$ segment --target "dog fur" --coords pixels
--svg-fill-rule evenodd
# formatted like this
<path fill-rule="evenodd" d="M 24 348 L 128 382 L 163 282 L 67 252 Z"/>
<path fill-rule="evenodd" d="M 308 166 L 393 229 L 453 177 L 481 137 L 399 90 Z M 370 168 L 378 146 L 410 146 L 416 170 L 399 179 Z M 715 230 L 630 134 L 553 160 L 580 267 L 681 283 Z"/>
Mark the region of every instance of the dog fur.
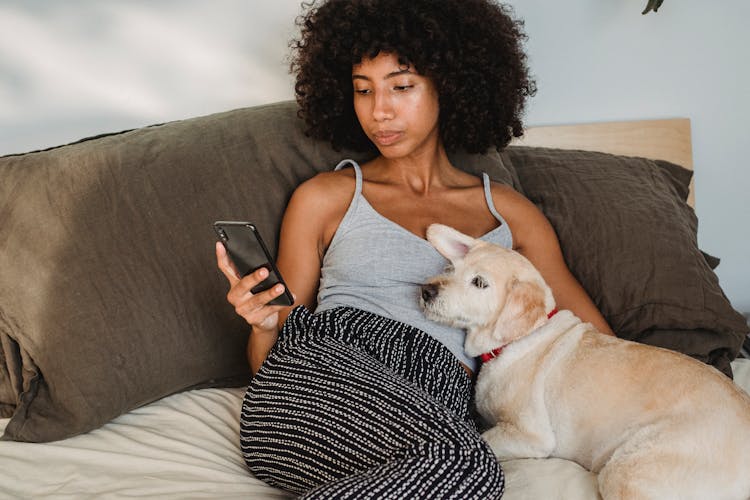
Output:
<path fill-rule="evenodd" d="M 718 371 L 683 354 L 603 335 L 568 311 L 562 311 L 547 319 L 555 304 L 551 291 L 533 265 L 517 252 L 469 237 L 449 227 L 435 224 L 428 228 L 427 240 L 452 263 L 444 274 L 431 279 L 423 288 L 421 304 L 428 318 L 467 330 L 464 350 L 473 357 L 504 345 L 500 355 L 481 366 L 476 383 L 477 410 L 490 427 L 483 435 L 499 459 L 558 457 L 574 461 L 598 475 L 600 493 L 604 499 L 750 499 L 750 397 Z"/>

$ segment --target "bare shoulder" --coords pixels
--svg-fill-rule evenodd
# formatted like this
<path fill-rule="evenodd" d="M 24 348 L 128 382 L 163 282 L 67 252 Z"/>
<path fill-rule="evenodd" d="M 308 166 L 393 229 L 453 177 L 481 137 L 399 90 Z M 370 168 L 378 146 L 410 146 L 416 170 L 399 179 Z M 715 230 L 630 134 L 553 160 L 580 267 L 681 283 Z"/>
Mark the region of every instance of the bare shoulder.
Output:
<path fill-rule="evenodd" d="M 312 199 L 317 202 L 321 202 L 342 197 L 350 197 L 354 192 L 354 187 L 355 183 L 354 172 L 349 169 L 333 172 L 322 172 L 300 184 L 294 192 L 294 197 L 302 198 L 304 200 Z"/>
<path fill-rule="evenodd" d="M 530 242 L 539 243 L 539 238 L 543 241 L 551 238 L 557 241 L 553 228 L 541 210 L 532 202 L 522 194 L 507 185 L 492 181 L 491 186 L 492 197 L 496 208 L 508 224 L 513 235 L 514 247 L 517 251 L 523 248 Z"/>
<path fill-rule="evenodd" d="M 308 210 L 313 210 L 317 212 L 335 209 L 344 202 L 348 203 L 353 195 L 355 187 L 355 180 L 354 173 L 347 170 L 320 173 L 305 181 L 296 188 L 290 201 L 290 205 L 300 206 Z"/>
<path fill-rule="evenodd" d="M 319 253 L 324 253 L 349 206 L 355 191 L 355 176 L 351 168 L 339 171 L 320 173 L 299 185 L 294 192 L 287 207 L 285 217 L 295 229 L 307 232 L 314 236 L 318 242 Z"/>
<path fill-rule="evenodd" d="M 494 204 L 497 209 L 509 223 L 513 219 L 530 217 L 534 218 L 539 216 L 544 217 L 536 205 L 522 194 L 506 184 L 491 181 L 491 191 Z"/>

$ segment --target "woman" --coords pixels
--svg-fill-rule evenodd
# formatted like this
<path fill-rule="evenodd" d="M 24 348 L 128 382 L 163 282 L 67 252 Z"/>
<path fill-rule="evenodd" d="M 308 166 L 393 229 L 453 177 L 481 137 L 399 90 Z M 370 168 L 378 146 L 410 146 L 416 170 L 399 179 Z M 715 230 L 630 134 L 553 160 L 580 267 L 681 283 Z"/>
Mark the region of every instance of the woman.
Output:
<path fill-rule="evenodd" d="M 243 404 L 241 446 L 251 472 L 270 484 L 308 497 L 441 498 L 500 498 L 504 485 L 503 472 L 470 418 L 471 377 L 478 366 L 462 352 L 463 333 L 425 320 L 418 306 L 419 285 L 448 263 L 424 240 L 427 226 L 438 221 L 465 233 L 514 248 L 533 261 L 551 286 L 558 304 L 608 332 L 607 324 L 565 265 L 553 228 L 533 204 L 510 188 L 464 172 L 449 162 L 446 150 L 486 151 L 490 147 L 502 147 L 522 132 L 521 115 L 527 97 L 535 90 L 526 70 L 521 25 L 510 17 L 507 9 L 488 0 L 415 1 L 373 0 L 331 0 L 310 8 L 300 22 L 303 31 L 295 46 L 296 94 L 311 135 L 338 146 L 374 150 L 378 156 L 361 166 L 345 160 L 332 172 L 320 174 L 299 186 L 290 200 L 282 223 L 277 264 L 295 298 L 295 308 L 267 305 L 283 288 L 253 294 L 249 291 L 265 277 L 264 269 L 239 280 L 221 245 L 217 245 L 217 263 L 231 285 L 227 299 L 252 327 L 247 354 L 254 375 Z"/>

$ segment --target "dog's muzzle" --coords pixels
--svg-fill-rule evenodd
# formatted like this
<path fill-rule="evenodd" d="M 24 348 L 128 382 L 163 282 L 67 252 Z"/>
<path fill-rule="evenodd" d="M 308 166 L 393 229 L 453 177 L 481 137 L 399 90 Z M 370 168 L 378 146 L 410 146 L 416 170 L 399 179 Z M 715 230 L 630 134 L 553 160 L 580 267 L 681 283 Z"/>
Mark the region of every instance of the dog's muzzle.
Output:
<path fill-rule="evenodd" d="M 421 296 L 424 303 L 429 303 L 437 297 L 439 291 L 438 286 L 432 284 L 427 284 L 422 286 Z"/>

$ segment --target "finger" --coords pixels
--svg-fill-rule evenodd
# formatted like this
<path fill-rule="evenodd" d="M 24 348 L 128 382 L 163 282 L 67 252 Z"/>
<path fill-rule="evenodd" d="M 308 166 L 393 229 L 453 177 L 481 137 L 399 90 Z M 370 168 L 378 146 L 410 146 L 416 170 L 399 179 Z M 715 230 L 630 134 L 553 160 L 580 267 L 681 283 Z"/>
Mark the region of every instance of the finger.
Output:
<path fill-rule="evenodd" d="M 269 304 L 270 301 L 284 293 L 284 285 L 278 284 L 273 287 L 253 295 L 238 303 L 235 308 L 236 313 L 246 319 L 249 324 L 258 324 L 262 322 L 269 316 L 279 312 L 287 306 Z"/>
<path fill-rule="evenodd" d="M 284 287 L 280 282 L 272 287 L 257 294 L 255 296 L 259 303 L 265 306 L 271 301 L 284 293 Z M 268 307 L 279 307 L 272 305 Z"/>
<path fill-rule="evenodd" d="M 244 296 L 238 299 L 236 303 L 231 300 L 229 301 L 236 305 L 236 309 L 239 314 L 246 317 L 248 313 L 254 310 L 260 310 L 264 308 L 271 309 L 270 313 L 278 311 L 283 306 L 269 305 L 269 302 L 284 293 L 284 285 L 278 284 L 270 288 L 254 294 L 250 294 L 250 297 Z M 232 290 L 240 293 L 239 285 Z M 264 311 L 263 316 L 267 315 Z"/>
<path fill-rule="evenodd" d="M 262 266 L 261 268 L 239 280 L 234 281 L 228 294 L 228 300 L 233 304 L 237 304 L 246 300 L 248 295 L 252 297 L 256 297 L 260 294 L 254 294 L 250 291 L 263 281 L 268 275 L 268 270 Z M 261 295 L 261 299 L 254 299 L 253 303 L 258 307 L 263 305 Z"/>

